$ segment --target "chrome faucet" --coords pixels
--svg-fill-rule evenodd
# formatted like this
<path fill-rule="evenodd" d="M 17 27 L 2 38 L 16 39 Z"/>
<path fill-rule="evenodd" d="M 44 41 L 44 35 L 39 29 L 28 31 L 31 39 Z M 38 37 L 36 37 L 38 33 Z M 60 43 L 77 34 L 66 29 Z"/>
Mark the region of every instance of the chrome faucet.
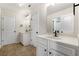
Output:
<path fill-rule="evenodd" d="M 55 33 L 54 31 L 55 35 L 55 37 L 59 37 L 57 35 L 57 31 L 55 29 Z"/>

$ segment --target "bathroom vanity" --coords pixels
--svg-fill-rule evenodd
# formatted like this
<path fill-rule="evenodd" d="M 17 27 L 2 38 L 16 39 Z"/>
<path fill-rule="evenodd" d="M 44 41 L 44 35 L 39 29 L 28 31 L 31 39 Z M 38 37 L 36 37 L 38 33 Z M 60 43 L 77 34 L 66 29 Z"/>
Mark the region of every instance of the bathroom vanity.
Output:
<path fill-rule="evenodd" d="M 49 34 L 41 34 L 37 35 L 37 43 L 36 41 L 37 45 L 36 48 L 37 46 L 37 51 L 36 55 L 41 56 L 75 56 L 79 55 L 79 51 L 78 48 L 79 50 L 78 39 L 76 36 L 77 34 L 75 30 L 74 29 L 74 21 L 73 17 L 75 17 L 71 14 L 73 13 L 64 14 L 66 15 L 62 14 L 63 15 L 59 16 L 58 12 L 56 16 L 51 15 L 53 16 L 49 18 L 51 19 L 48 19 L 48 23 L 50 20 L 51 23 L 47 24 L 50 28 L 52 30 L 47 30 L 51 33 Z M 51 26 L 48 25 L 50 24 Z"/>
<path fill-rule="evenodd" d="M 61 11 L 59 11 L 55 13 L 50 14 L 47 18 L 47 34 L 38 34 L 36 38 L 37 38 L 36 41 L 36 46 L 37 44 L 36 49 L 37 47 L 36 54 L 38 56 L 79 56 L 79 43 L 77 35 L 77 28 L 74 27 L 77 25 L 74 21 L 74 15 L 72 14 L 73 10 L 72 12 L 72 7 L 70 8 L 68 8 Z M 49 33 L 51 34 L 48 34 Z"/>
<path fill-rule="evenodd" d="M 44 34 L 42 35 L 38 35 L 37 38 L 37 43 L 36 41 L 37 45 L 37 49 L 36 53 L 37 51 L 36 55 L 41 56 L 75 56 L 79 54 L 77 54 L 78 50 L 78 42 L 77 38 L 73 37 L 64 36 L 56 37 L 51 36 L 53 35 Z"/>
<path fill-rule="evenodd" d="M 26 33 L 20 33 L 20 41 L 23 45 L 24 46 L 28 46 L 30 43 L 30 38 L 31 40 L 30 36 L 30 32 Z"/>

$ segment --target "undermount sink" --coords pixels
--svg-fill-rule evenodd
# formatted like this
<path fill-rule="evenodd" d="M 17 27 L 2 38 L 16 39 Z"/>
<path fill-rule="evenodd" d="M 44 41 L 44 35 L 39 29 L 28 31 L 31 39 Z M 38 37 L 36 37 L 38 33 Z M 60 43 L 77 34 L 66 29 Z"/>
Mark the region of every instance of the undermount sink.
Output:
<path fill-rule="evenodd" d="M 53 38 L 53 36 L 45 36 L 48 38 Z"/>
<path fill-rule="evenodd" d="M 47 35 L 49 36 L 45 36 L 48 38 L 55 39 L 61 39 L 60 35 L 59 37 L 56 37 L 52 35 Z"/>
<path fill-rule="evenodd" d="M 61 37 L 53 37 L 53 39 L 61 39 Z"/>

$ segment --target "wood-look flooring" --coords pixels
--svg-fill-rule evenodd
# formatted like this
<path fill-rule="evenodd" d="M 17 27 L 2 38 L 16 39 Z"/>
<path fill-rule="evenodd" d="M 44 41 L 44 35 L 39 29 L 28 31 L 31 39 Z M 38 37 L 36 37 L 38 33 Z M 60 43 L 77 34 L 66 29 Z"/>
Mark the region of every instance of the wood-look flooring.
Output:
<path fill-rule="evenodd" d="M 23 44 L 18 43 L 16 44 L 12 44 L 4 46 L 0 49 L 0 56 L 35 56 L 36 54 L 36 48 L 30 45 L 26 46 L 21 45 Z"/>

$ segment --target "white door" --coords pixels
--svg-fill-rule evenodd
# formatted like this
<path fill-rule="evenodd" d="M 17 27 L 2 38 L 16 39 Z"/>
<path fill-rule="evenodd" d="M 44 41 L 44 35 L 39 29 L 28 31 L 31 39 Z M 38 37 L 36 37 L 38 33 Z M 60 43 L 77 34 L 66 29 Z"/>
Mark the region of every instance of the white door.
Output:
<path fill-rule="evenodd" d="M 16 38 L 15 25 L 15 17 L 11 16 L 4 16 L 2 19 L 2 45 L 13 44 L 11 43 L 16 43 Z"/>

